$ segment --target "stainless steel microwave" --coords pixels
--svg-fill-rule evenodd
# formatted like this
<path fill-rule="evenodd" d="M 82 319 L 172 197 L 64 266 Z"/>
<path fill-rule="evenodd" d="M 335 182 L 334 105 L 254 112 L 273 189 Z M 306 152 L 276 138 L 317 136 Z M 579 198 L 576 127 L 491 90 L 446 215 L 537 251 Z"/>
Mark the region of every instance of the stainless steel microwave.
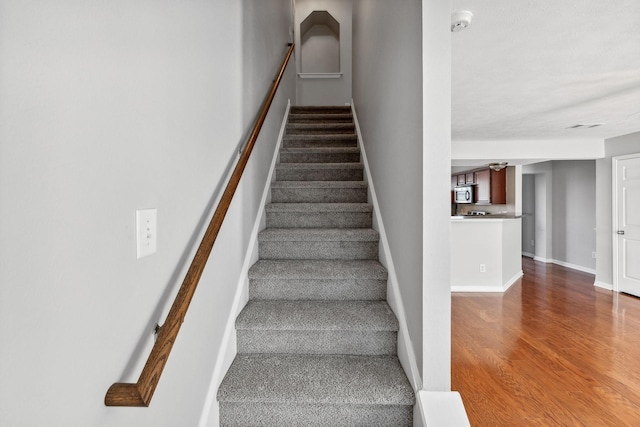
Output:
<path fill-rule="evenodd" d="M 470 203 L 475 203 L 475 185 L 465 185 L 463 186 L 458 186 L 454 188 L 454 202 L 459 204 Z"/>

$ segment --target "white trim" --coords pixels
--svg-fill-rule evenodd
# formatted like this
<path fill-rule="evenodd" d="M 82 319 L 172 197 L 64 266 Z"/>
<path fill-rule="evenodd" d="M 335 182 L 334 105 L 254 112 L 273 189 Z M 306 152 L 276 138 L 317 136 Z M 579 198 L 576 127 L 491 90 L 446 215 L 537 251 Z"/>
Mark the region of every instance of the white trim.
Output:
<path fill-rule="evenodd" d="M 522 270 L 521 270 L 517 273 L 503 285 L 504 291 L 507 291 L 512 285 L 524 275 Z"/>
<path fill-rule="evenodd" d="M 523 256 L 530 258 L 535 258 L 535 254 L 527 252 L 524 252 L 523 250 L 522 255 Z"/>
<path fill-rule="evenodd" d="M 597 287 L 608 290 L 613 291 L 613 285 L 608 283 L 602 282 L 596 280 L 595 282 L 594 280 L 594 286 Z"/>
<path fill-rule="evenodd" d="M 612 157 L 612 227 L 611 231 L 612 233 L 612 265 L 613 283 L 612 290 L 619 292 L 618 274 L 619 276 L 618 267 L 618 236 L 615 231 L 619 230 L 618 219 L 618 200 L 617 195 L 618 175 L 617 177 L 618 162 L 622 160 L 634 159 L 640 157 L 640 153 L 633 153 L 630 154 Z"/>
<path fill-rule="evenodd" d="M 471 427 L 461 396 L 459 392 L 453 391 L 448 392 L 426 391 L 419 391 L 416 401 L 416 405 L 420 412 L 420 420 L 414 420 L 415 423 L 421 421 L 423 426 L 428 427 L 438 427 L 442 426 L 451 427 Z"/>
<path fill-rule="evenodd" d="M 398 357 L 415 392 L 422 389 L 422 380 L 420 376 L 414 349 L 408 330 L 406 319 L 406 314 L 400 293 L 398 280 L 385 228 L 380 214 L 380 210 L 372 179 L 353 100 L 351 100 L 351 107 L 358 140 L 358 144 L 361 152 L 361 160 L 364 166 L 366 180 L 368 184 L 369 197 L 374 211 L 374 228 L 380 233 L 380 261 L 388 271 L 388 289 L 387 302 L 398 319 L 399 324 L 398 343 Z"/>
<path fill-rule="evenodd" d="M 553 261 L 549 259 L 548 259 L 535 255 L 534 256 L 534 261 L 536 261 L 544 263 L 550 263 Z"/>
<path fill-rule="evenodd" d="M 337 79 L 342 77 L 343 73 L 298 73 L 298 77 L 304 79 Z"/>
<path fill-rule="evenodd" d="M 256 262 L 258 257 L 257 242 L 257 236 L 262 227 L 262 222 L 266 203 L 270 194 L 271 183 L 285 131 L 291 103 L 289 98 L 277 141 L 273 157 L 268 174 L 259 207 L 249 240 L 249 244 L 245 256 L 238 281 L 230 315 L 226 322 L 222 340 L 217 356 L 209 387 L 199 422 L 198 427 L 206 427 L 210 419 L 219 419 L 219 408 L 216 397 L 219 386 L 224 376 L 237 354 L 235 327 L 235 320 L 248 301 L 248 271 L 251 265 Z"/>
<path fill-rule="evenodd" d="M 484 286 L 462 285 L 451 285 L 451 292 L 468 293 L 474 292 L 483 293 L 493 293 L 491 292 L 503 293 L 507 291 L 515 282 L 523 276 L 523 271 L 521 270 L 501 286 L 500 285 L 492 286 Z"/>
<path fill-rule="evenodd" d="M 586 273 L 595 275 L 595 269 L 593 269 L 566 262 L 553 259 L 549 259 L 548 262 L 568 268 Z"/>

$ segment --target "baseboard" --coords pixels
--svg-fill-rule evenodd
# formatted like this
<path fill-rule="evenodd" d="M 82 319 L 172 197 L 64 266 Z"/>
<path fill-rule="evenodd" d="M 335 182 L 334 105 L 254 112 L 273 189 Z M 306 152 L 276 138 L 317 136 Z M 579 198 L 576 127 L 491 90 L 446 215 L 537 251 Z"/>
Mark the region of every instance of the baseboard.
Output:
<path fill-rule="evenodd" d="M 388 271 L 388 289 L 387 302 L 398 319 L 399 324 L 398 341 L 398 357 L 415 392 L 422 389 L 422 380 L 420 376 L 414 349 L 408 330 L 406 315 L 399 288 L 399 284 L 384 225 L 380 213 L 380 209 L 373 184 L 355 108 L 352 99 L 351 105 L 354 123 L 358 138 L 358 144 L 361 151 L 361 157 L 365 172 L 365 178 L 368 184 L 369 197 L 374 211 L 373 219 L 375 228 L 380 235 L 380 261 Z"/>
<path fill-rule="evenodd" d="M 597 287 L 608 290 L 613 291 L 613 285 L 608 283 L 602 282 L 596 280 L 595 282 L 594 280 L 594 286 Z"/>
<path fill-rule="evenodd" d="M 523 250 L 522 255 L 523 256 L 530 258 L 535 258 L 535 254 L 527 252 L 524 252 Z"/>
<path fill-rule="evenodd" d="M 485 286 L 451 285 L 451 292 L 470 293 L 470 292 L 489 293 L 494 292 L 503 293 L 509 289 L 513 284 L 523 276 L 523 271 L 521 270 L 515 275 L 504 283 L 502 286 L 498 285 L 492 286 Z"/>
<path fill-rule="evenodd" d="M 595 275 L 595 270 L 590 268 L 585 267 L 553 259 L 551 259 L 546 262 L 551 262 L 551 263 L 575 270 Z"/>
<path fill-rule="evenodd" d="M 461 397 L 459 393 L 454 391 L 448 392 L 419 391 L 416 401 L 420 414 L 420 420 L 414 420 L 414 426 L 420 421 L 422 426 L 470 427 L 470 423 Z"/>
<path fill-rule="evenodd" d="M 265 206 L 270 194 L 271 183 L 285 131 L 291 104 L 289 99 L 278 137 L 273 157 L 270 167 L 254 224 L 250 236 L 248 246 L 240 273 L 232 306 L 226 323 L 221 345 L 218 352 L 207 395 L 198 425 L 200 427 L 206 427 L 211 425 L 209 420 L 219 420 L 219 409 L 216 397 L 219 386 L 225 374 L 231 365 L 237 354 L 235 327 L 235 320 L 248 301 L 248 269 L 258 260 L 258 233 L 263 227 L 263 218 L 265 214 Z"/>
<path fill-rule="evenodd" d="M 536 261 L 544 263 L 549 263 L 552 261 L 545 258 L 535 255 L 533 257 L 534 261 Z"/>
<path fill-rule="evenodd" d="M 523 271 L 521 270 L 517 273 L 503 285 L 504 291 L 506 291 L 516 282 L 522 277 L 523 277 Z"/>

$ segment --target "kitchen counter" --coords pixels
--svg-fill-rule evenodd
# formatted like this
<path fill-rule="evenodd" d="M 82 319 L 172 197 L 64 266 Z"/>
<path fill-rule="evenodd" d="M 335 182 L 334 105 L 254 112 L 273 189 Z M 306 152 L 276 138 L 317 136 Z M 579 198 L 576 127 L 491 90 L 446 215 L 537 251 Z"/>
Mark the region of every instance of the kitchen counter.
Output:
<path fill-rule="evenodd" d="M 451 216 L 451 220 L 487 220 L 498 219 L 502 220 L 503 219 L 520 219 L 522 215 L 508 214 L 489 214 L 487 215 L 459 215 Z"/>
<path fill-rule="evenodd" d="M 510 214 L 494 214 L 482 216 L 452 216 L 450 221 L 451 227 L 451 288 L 453 292 L 504 292 L 522 276 L 521 216 Z"/>

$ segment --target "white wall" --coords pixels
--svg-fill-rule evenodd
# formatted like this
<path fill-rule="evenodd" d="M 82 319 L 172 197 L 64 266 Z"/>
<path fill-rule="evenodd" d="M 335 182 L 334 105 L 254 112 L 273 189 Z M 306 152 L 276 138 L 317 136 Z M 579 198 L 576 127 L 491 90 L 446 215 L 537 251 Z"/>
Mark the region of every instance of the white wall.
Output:
<path fill-rule="evenodd" d="M 295 0 L 295 23 L 296 55 L 300 55 L 301 44 L 300 25 L 314 10 L 329 12 L 340 25 L 340 71 L 341 75 L 336 78 L 303 78 L 297 75 L 296 100 L 296 105 L 343 105 L 350 102 L 352 98 L 352 0 Z M 299 64 L 297 64 L 297 74 L 302 72 Z M 309 58 L 303 58 L 305 62 Z"/>
<path fill-rule="evenodd" d="M 340 73 L 340 39 L 329 26 L 316 24 L 309 29 L 302 37 L 300 52 L 300 64 L 302 73 Z"/>
<path fill-rule="evenodd" d="M 451 287 L 453 292 L 502 292 L 508 289 L 522 274 L 522 266 L 520 250 L 521 246 L 521 219 L 466 218 L 468 219 L 452 219 L 450 224 L 451 228 Z M 485 271 L 481 271 L 481 264 Z"/>
<path fill-rule="evenodd" d="M 289 0 L 222 2 L 191 1 L 35 2 L 3 2 L 0 8 L 0 231 L 0 361 L 0 425 L 192 426 L 198 423 L 233 296 L 257 207 L 287 97 L 293 96 L 294 77 L 291 73 L 265 125 L 261 142 L 268 145 L 257 149 L 230 210 L 150 408 L 106 408 L 102 402 L 107 388 L 115 381 L 135 382 L 150 348 L 153 323 L 162 321 L 184 272 L 221 178 L 247 130 L 286 50 L 291 13 Z M 136 208 L 158 208 L 158 253 L 138 261 L 135 256 L 134 217 Z M 258 27 L 246 29 L 248 21 Z"/>
<path fill-rule="evenodd" d="M 612 203 L 612 157 L 629 154 L 640 153 L 640 132 L 605 140 L 606 158 L 596 160 L 596 245 L 597 249 L 596 272 L 596 285 L 612 288 L 613 284 L 613 232 L 614 234 L 612 215 L 613 210 Z"/>

